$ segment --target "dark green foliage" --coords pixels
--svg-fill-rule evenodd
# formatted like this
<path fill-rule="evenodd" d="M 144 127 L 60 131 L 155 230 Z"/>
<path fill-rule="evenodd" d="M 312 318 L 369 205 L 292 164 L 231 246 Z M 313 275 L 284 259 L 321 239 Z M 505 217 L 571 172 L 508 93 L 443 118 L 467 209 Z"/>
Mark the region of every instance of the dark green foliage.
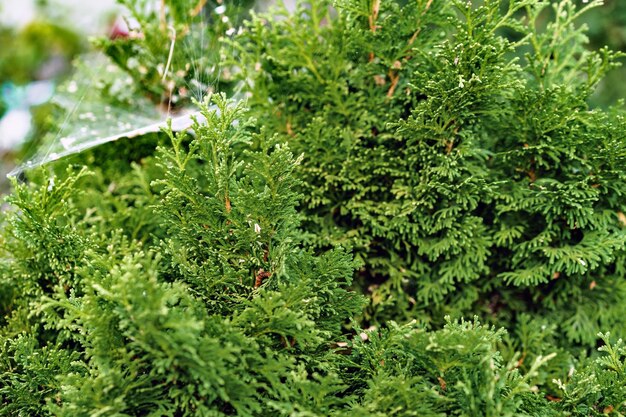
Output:
<path fill-rule="evenodd" d="M 516 336 L 474 322 L 448 321 L 443 329 L 429 332 L 414 323 L 361 330 L 355 323 L 347 334 L 345 325 L 364 307 L 361 297 L 347 290 L 356 264 L 345 250 L 338 248 L 317 256 L 301 248 L 298 232 L 296 180 L 292 173 L 299 160 L 274 138 L 255 132 L 240 104 L 229 108 L 223 96 L 214 98 L 215 110 L 202 105 L 205 122 L 195 124 L 192 136 L 168 132 L 154 157 L 142 157 L 156 142 L 148 140 L 136 143 L 134 151 L 118 159 L 138 157 L 132 168 L 116 173 L 102 155 L 114 156 L 115 144 L 80 156 L 96 165 L 91 173 L 56 166 L 60 175 L 49 181 L 42 170 L 30 176 L 32 185 L 15 184 L 11 211 L 5 213 L 0 307 L 5 314 L 0 334 L 0 416 L 172 415 L 243 415 L 378 416 L 389 415 L 567 415 L 610 407 L 617 413 L 624 409 L 624 350 L 621 342 L 611 345 L 605 335 L 605 353 L 593 360 L 581 359 L 576 372 L 569 371 L 575 360 L 567 351 L 553 347 L 554 331 L 527 319 Z"/>
<path fill-rule="evenodd" d="M 440 416 L 445 415 L 490 416 L 537 415 L 556 415 L 532 394 L 531 382 L 536 375 L 539 368 L 554 355 L 537 358 L 526 375 L 522 375 L 517 371 L 516 357 L 506 363 L 495 348 L 503 333 L 474 323 L 463 322 L 455 323 L 448 322 L 444 329 L 433 333 L 428 333 L 410 324 L 401 327 L 391 323 L 390 329 L 378 335 L 369 333 L 367 341 L 355 343 L 346 364 L 356 366 L 355 385 L 366 385 L 363 389 L 364 404 L 355 408 L 352 415 L 381 416 L 390 415 Z M 537 407 L 530 411 L 528 402 L 533 402 Z"/>
<path fill-rule="evenodd" d="M 330 15 L 328 3 L 316 1 L 287 18 L 264 24 L 268 17 L 254 19 L 240 41 L 237 60 L 244 63 L 243 80 L 248 83 L 253 113 L 281 135 L 294 151 L 305 153 L 298 173 L 303 180 L 305 227 L 314 233 L 314 246 L 351 245 L 366 265 L 358 280 L 372 299 L 368 317 L 375 321 L 404 317 L 440 324 L 444 313 L 464 315 L 476 313 L 512 327 L 516 315 L 524 311 L 550 318 L 569 341 L 593 347 L 598 331 L 606 327 L 623 334 L 626 329 L 624 303 L 623 217 L 625 122 L 622 114 L 590 110 L 586 102 L 598 82 L 613 65 L 616 55 L 606 50 L 592 52 L 584 49 L 585 33 L 574 22 L 586 9 L 600 5 L 595 1 L 578 11 L 570 1 L 554 3 L 554 19 L 540 29 L 547 3 L 531 1 L 440 2 L 346 1 L 336 3 L 336 15 Z M 502 36 L 504 30 L 515 33 L 516 42 Z"/>
<path fill-rule="evenodd" d="M 324 0 L 301 4 L 296 14 L 255 16 L 225 50 L 248 90 L 249 102 L 230 104 L 221 93 L 196 104 L 202 112 L 188 132 L 163 131 L 93 149 L 28 174 L 29 184 L 17 184 L 3 215 L 0 274 L 0 416 L 448 416 L 617 416 L 626 414 L 626 353 L 622 339 L 626 329 L 624 177 L 626 123 L 622 112 L 590 109 L 590 96 L 617 56 L 609 51 L 591 52 L 584 49 L 584 31 L 574 23 L 581 12 L 569 0 L 556 3 L 550 16 L 548 2 L 374 1 L 341 0 L 332 6 Z M 133 73 L 140 93 L 161 97 L 164 87 L 149 48 L 140 41 L 129 50 L 116 49 L 122 69 L 132 57 L 150 70 Z M 167 23 L 183 24 L 192 2 L 169 2 Z M 142 27 L 161 30 L 158 18 L 144 13 Z"/>

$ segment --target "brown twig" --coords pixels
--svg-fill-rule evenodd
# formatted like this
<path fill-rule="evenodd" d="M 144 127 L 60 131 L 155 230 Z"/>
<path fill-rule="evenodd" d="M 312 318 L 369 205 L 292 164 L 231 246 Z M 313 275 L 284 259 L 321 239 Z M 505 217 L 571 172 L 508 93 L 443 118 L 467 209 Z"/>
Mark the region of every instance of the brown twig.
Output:
<path fill-rule="evenodd" d="M 372 6 L 372 10 L 370 16 L 368 16 L 370 32 L 375 33 L 377 29 L 376 20 L 377 20 L 380 9 L 380 0 L 373 0 Z M 370 52 L 369 55 L 369 62 L 373 61 L 375 57 L 374 52 Z"/>
<path fill-rule="evenodd" d="M 408 44 L 411 45 L 414 43 L 417 37 L 421 31 L 421 27 L 418 27 L 417 29 L 409 40 Z M 433 1 L 434 0 L 429 0 L 421 14 L 421 16 L 424 16 L 431 6 Z M 421 20 L 422 19 L 418 20 L 418 25 L 422 24 L 421 23 Z"/>
<path fill-rule="evenodd" d="M 426 5 L 424 10 L 423 10 L 421 15 L 423 16 L 428 11 L 431 6 L 433 2 L 433 0 L 428 0 L 427 4 Z"/>
<path fill-rule="evenodd" d="M 387 93 L 387 98 L 391 98 L 394 93 L 399 80 L 399 74 L 398 74 L 400 67 L 400 61 L 394 61 L 394 67 L 396 70 L 392 75 L 392 70 L 390 70 L 389 77 L 391 81 L 390 87 Z M 421 18 L 418 21 L 418 27 L 409 40 L 407 45 L 411 46 L 414 43 L 421 31 L 421 27 L 419 26 L 421 23 Z M 421 14 L 421 16 L 424 16 L 431 6 L 434 0 L 428 0 L 424 9 Z M 408 61 L 410 58 L 409 54 L 403 58 Z M 373 54 L 370 54 L 370 62 L 373 58 Z M 370 18 L 370 28 L 372 31 L 372 24 Z"/>
<path fill-rule="evenodd" d="M 450 154 L 453 148 L 454 143 L 454 139 L 449 139 L 451 140 L 446 141 L 446 153 L 449 154 Z"/>
<path fill-rule="evenodd" d="M 373 0 L 372 7 L 372 11 L 370 16 L 369 17 L 369 22 L 370 30 L 374 33 L 375 33 L 377 28 L 376 23 L 380 9 L 380 0 Z"/>
<path fill-rule="evenodd" d="M 227 194 L 227 196 L 225 198 L 225 206 L 227 213 L 230 213 L 231 211 L 231 203 L 230 199 Z"/>
<path fill-rule="evenodd" d="M 388 90 L 387 94 L 387 98 L 391 98 L 393 95 L 397 86 L 400 77 L 399 72 L 402 66 L 400 61 L 396 60 L 393 64 L 392 68 L 388 71 L 388 77 L 390 78 L 391 84 Z"/>
<path fill-rule="evenodd" d="M 442 390 L 445 391 L 447 388 L 447 384 L 445 380 L 442 377 L 438 376 L 437 379 Z"/>
<path fill-rule="evenodd" d="M 255 289 L 259 288 L 262 284 L 264 279 L 268 278 L 272 275 L 271 274 L 270 272 L 266 272 L 263 268 L 260 268 L 257 272 L 256 276 L 255 277 L 255 282 L 254 287 Z"/>
<path fill-rule="evenodd" d="M 190 12 L 190 16 L 193 17 L 197 16 L 202 10 L 206 4 L 207 2 L 207 0 L 200 0 L 196 6 Z"/>
<path fill-rule="evenodd" d="M 392 97 L 394 93 L 400 77 L 397 71 L 390 70 L 389 74 L 388 74 L 391 81 L 391 84 L 388 90 L 387 94 L 387 98 L 391 98 Z"/>
<path fill-rule="evenodd" d="M 445 142 L 446 146 L 446 153 L 449 154 L 452 152 L 454 144 L 454 137 L 458 134 L 459 128 L 459 126 L 456 126 L 453 131 L 453 137 Z"/>

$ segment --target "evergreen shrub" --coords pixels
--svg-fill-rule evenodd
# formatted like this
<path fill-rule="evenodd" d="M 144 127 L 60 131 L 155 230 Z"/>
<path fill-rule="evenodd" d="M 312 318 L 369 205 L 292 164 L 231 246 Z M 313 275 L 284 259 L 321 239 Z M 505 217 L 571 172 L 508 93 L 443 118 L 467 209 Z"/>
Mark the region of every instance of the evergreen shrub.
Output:
<path fill-rule="evenodd" d="M 586 101 L 620 54 L 585 49 L 585 28 L 574 23 L 585 11 L 602 3 L 591 2 L 579 11 L 570 0 L 553 3 L 534 1 L 435 2 L 426 0 L 413 2 L 338 0 L 332 14 L 328 4 L 318 1 L 278 20 L 263 15 L 252 20 L 237 43 L 236 62 L 240 62 L 252 112 L 270 129 L 281 134 L 294 152 L 305 154 L 297 172 L 303 183 L 305 226 L 314 247 L 350 246 L 365 266 L 356 277 L 371 301 L 366 319 L 375 322 L 402 317 L 440 325 L 445 314 L 493 317 L 496 324 L 513 325 L 521 312 L 546 318 L 570 343 L 594 347 L 600 329 L 626 330 L 624 247 L 624 190 L 625 122 L 623 113 L 590 108 Z M 554 18 L 541 27 L 550 10 Z"/>
<path fill-rule="evenodd" d="M 239 81 L 247 102 L 229 101 L 224 94 L 207 95 L 189 132 L 164 131 L 101 146 L 27 173 L 28 183 L 15 181 L 0 222 L 0 416 L 593 416 L 626 414 L 626 379 L 624 246 L 625 136 L 623 113 L 591 108 L 587 101 L 599 81 L 615 65 L 616 53 L 584 49 L 585 33 L 574 21 L 597 0 L 579 11 L 567 0 L 553 4 L 533 0 L 464 2 L 414 1 L 312 0 L 290 14 L 280 9 L 250 18 L 236 36 L 221 34 L 223 64 Z M 136 90 L 153 98 L 163 93 L 164 78 L 150 76 Z M 131 54 L 111 46 L 123 40 L 105 41 L 108 53 Z M 166 2 L 185 10 L 197 4 L 181 1 Z M 142 74 L 123 67 L 126 58 L 113 59 L 136 78 Z M 153 22 L 146 32 L 168 30 Z"/>

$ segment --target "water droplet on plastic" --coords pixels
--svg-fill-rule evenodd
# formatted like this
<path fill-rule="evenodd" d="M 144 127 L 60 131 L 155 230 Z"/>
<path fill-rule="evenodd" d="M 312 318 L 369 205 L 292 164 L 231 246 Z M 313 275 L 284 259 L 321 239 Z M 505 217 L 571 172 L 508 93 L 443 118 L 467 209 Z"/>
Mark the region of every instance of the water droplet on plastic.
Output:
<path fill-rule="evenodd" d="M 73 137 L 62 137 L 60 140 L 61 143 L 64 149 L 69 149 L 75 141 L 76 139 Z"/>
<path fill-rule="evenodd" d="M 78 86 L 76 82 L 75 81 L 71 81 L 68 85 L 67 90 L 69 93 L 76 93 L 78 90 Z"/>

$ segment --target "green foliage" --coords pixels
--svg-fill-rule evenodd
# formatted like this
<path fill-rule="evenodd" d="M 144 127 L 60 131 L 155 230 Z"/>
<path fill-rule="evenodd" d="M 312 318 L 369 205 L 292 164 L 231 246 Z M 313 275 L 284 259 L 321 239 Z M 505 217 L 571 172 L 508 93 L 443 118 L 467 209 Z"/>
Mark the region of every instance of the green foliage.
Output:
<path fill-rule="evenodd" d="M 355 407 L 353 415 L 379 416 L 388 415 L 409 415 L 432 416 L 455 415 L 473 416 L 556 415 L 548 406 L 540 401 L 533 392 L 532 382 L 541 366 L 555 355 L 538 356 L 526 374 L 521 375 L 514 357 L 507 364 L 495 348 L 504 331 L 495 331 L 478 323 L 449 321 L 442 330 L 430 333 L 424 331 L 411 324 L 400 327 L 392 323 L 388 330 L 379 334 L 368 332 L 366 341 L 355 341 L 352 352 L 345 363 L 354 367 L 355 386 L 362 385 L 363 404 Z M 531 404 L 537 407 L 529 411 Z"/>
<path fill-rule="evenodd" d="M 622 338 L 612 344 L 608 334 L 598 334 L 604 344 L 599 350 L 605 352 L 606 356 L 601 357 L 579 370 L 572 368 L 566 381 L 556 380 L 563 400 L 559 404 L 558 408 L 566 411 L 567 415 L 578 416 L 623 414 L 626 410 L 626 393 L 624 389 L 626 385 L 626 352 Z"/>
<path fill-rule="evenodd" d="M 621 342 L 606 344 L 597 360 L 575 359 L 569 352 L 553 347 L 554 333 L 526 318 L 518 336 L 474 322 L 448 320 L 442 330 L 428 331 L 414 321 L 403 326 L 390 322 L 383 328 L 362 330 L 357 323 L 348 324 L 364 307 L 362 296 L 346 290 L 358 265 L 341 247 L 318 255 L 303 248 L 297 227 L 298 182 L 293 174 L 301 158 L 294 159 L 286 146 L 264 132 L 258 133 L 241 104 L 229 106 L 223 96 L 215 96 L 211 110 L 208 102 L 201 105 L 204 122 L 196 121 L 192 135 L 165 130 L 163 139 L 134 141 L 129 152 L 121 155 L 115 143 L 57 165 L 53 180 L 42 170 L 30 174 L 30 184 L 15 184 L 11 210 L 4 213 L 0 307 L 4 313 L 0 336 L 0 415 L 64 416 L 287 415 L 331 416 L 440 415 L 563 415 L 600 409 L 621 412 L 623 398 L 624 350 Z M 115 157 L 131 166 L 118 171 L 110 159 Z M 93 164 L 91 171 L 72 168 L 81 161 Z M 572 373 L 569 366 L 576 361 L 580 370 Z M 160 142 L 155 156 L 146 156 Z"/>
<path fill-rule="evenodd" d="M 2 310 L 6 313 L 0 336 L 1 415 L 132 415 L 265 415 L 288 406 L 315 409 L 323 416 L 339 400 L 323 396 L 322 383 L 335 395 L 344 386 L 333 370 L 338 357 L 328 347 L 341 337 L 342 325 L 362 308 L 362 298 L 347 291 L 354 265 L 350 255 L 339 249 L 315 257 L 297 245 L 294 180 L 290 174 L 296 163 L 286 147 L 233 122 L 244 116 L 241 106 L 229 107 L 223 97 L 215 97 L 216 111 L 202 104 L 206 124 L 195 124 L 193 137 L 167 131 L 171 144 L 160 147 L 157 157 L 144 160 L 122 175 L 107 169 L 106 162 L 88 176 L 84 170 L 48 180 L 43 171 L 31 177 L 32 185 L 15 184 L 15 193 L 10 199 L 14 210 L 6 214 L 3 246 Z M 152 175 L 161 179 L 140 187 L 137 180 Z M 144 204 L 149 205 L 151 220 L 146 219 Z M 157 229 L 165 237 L 151 236 Z"/>
<path fill-rule="evenodd" d="M 318 0 L 283 18 L 255 17 L 238 40 L 236 62 L 242 62 L 242 81 L 247 84 L 253 113 L 305 157 L 297 173 L 304 180 L 302 205 L 307 230 L 313 232 L 312 245 L 322 248 L 349 244 L 366 265 L 358 280 L 372 301 L 366 318 L 373 322 L 412 317 L 438 325 L 444 314 L 480 316 L 514 328 L 514 315 L 524 312 L 546 316 L 570 342 L 593 346 L 599 329 L 610 328 L 622 334 L 625 330 L 623 296 L 626 286 L 623 267 L 623 194 L 626 189 L 623 172 L 625 120 L 622 114 L 590 109 L 586 101 L 619 55 L 604 49 L 598 52 L 586 50 L 584 29 L 574 21 L 601 2 L 592 2 L 578 10 L 570 0 L 553 3 L 553 19 L 542 25 L 549 3 L 532 1 L 439 2 L 345 1 L 335 3 L 336 14 L 329 14 L 329 4 Z"/>
<path fill-rule="evenodd" d="M 221 94 L 206 97 L 189 131 L 174 132 L 173 126 L 122 142 L 108 143 L 27 174 L 28 183 L 17 183 L 2 214 L 0 252 L 0 416 L 447 416 L 618 416 L 626 413 L 626 320 L 624 170 L 626 121 L 619 109 L 597 110 L 587 103 L 619 56 L 607 50 L 590 52 L 578 17 L 600 1 L 577 10 L 571 2 L 509 1 L 336 1 L 313 0 L 289 15 L 284 8 L 249 20 L 236 39 L 225 41 L 222 66 L 235 72 L 250 100 L 232 104 Z M 200 58 L 189 61 L 175 44 L 201 26 L 203 1 L 168 1 L 164 17 L 141 1 L 127 2 L 143 29 L 129 38 L 103 42 L 106 52 L 136 83 L 120 100 L 127 106 L 181 94 L 207 67 Z M 168 45 L 174 44 L 172 72 L 158 66 L 170 59 Z M 168 24 L 178 33 L 175 42 L 168 38 Z M 106 87 L 94 92 L 112 96 Z"/>

